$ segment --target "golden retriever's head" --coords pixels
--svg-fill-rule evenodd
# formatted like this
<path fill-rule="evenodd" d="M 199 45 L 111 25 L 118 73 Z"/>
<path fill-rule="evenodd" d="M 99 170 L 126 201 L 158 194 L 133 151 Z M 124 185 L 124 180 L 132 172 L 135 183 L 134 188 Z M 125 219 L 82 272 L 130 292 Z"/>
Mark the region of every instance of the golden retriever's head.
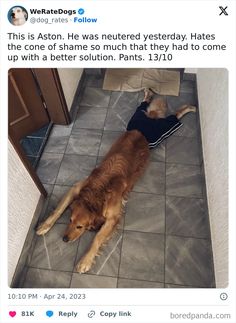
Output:
<path fill-rule="evenodd" d="M 166 100 L 162 98 L 158 97 L 153 99 L 147 109 L 146 115 L 150 118 L 155 119 L 161 118 L 165 118 L 166 117 L 167 107 Z"/>
<path fill-rule="evenodd" d="M 63 238 L 63 242 L 74 241 L 80 237 L 86 230 L 97 230 L 102 226 L 105 221 L 105 219 L 102 215 L 98 214 L 96 209 L 82 200 L 75 200 L 70 206 L 72 213 L 70 220 L 70 222 L 64 234 Z"/>

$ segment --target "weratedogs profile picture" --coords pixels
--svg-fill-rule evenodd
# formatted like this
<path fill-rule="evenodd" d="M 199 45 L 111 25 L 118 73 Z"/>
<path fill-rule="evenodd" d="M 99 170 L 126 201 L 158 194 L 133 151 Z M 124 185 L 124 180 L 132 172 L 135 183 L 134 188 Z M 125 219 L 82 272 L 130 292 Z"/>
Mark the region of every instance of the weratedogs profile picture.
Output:
<path fill-rule="evenodd" d="M 8 12 L 8 19 L 11 24 L 15 26 L 20 26 L 24 24 L 28 19 L 28 13 L 26 9 L 24 7 L 20 6 L 13 6 Z"/>
<path fill-rule="evenodd" d="M 8 264 L 9 286 L 13 288 L 222 288 L 228 285 L 228 176 L 227 162 L 228 150 L 228 72 L 224 69 L 200 69 L 181 68 L 175 69 L 114 69 L 19 68 L 9 70 L 9 167 L 8 171 L 9 221 Z"/>

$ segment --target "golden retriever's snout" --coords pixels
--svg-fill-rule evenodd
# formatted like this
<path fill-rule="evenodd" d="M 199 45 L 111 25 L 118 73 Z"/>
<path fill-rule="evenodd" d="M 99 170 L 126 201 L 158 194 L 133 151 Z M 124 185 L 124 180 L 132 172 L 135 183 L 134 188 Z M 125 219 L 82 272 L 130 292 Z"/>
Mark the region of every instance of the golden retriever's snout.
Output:
<path fill-rule="evenodd" d="M 82 226 L 77 223 L 73 223 L 71 222 L 66 229 L 62 238 L 63 241 L 66 242 L 72 242 L 78 239 L 86 230 L 86 226 Z"/>
<path fill-rule="evenodd" d="M 66 242 L 70 241 L 69 240 L 68 236 L 66 235 L 63 236 L 63 241 Z"/>

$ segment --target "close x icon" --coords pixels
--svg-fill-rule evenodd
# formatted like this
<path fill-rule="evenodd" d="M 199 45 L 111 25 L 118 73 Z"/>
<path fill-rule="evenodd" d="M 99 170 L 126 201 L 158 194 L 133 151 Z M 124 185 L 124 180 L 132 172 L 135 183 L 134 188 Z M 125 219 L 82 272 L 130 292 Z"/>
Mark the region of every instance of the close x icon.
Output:
<path fill-rule="evenodd" d="M 219 8 L 221 11 L 219 14 L 220 17 L 222 14 L 226 16 L 228 16 L 228 12 L 226 11 L 228 7 L 226 6 L 227 7 L 219 6 Z"/>

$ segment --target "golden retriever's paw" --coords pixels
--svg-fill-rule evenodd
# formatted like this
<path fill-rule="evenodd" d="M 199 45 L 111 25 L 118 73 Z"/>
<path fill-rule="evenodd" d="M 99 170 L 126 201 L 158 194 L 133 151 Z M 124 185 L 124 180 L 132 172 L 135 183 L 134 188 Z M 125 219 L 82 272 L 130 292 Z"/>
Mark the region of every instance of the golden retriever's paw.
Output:
<path fill-rule="evenodd" d="M 190 107 L 190 105 L 188 104 L 183 104 L 185 105 L 181 105 L 180 109 L 185 109 Z"/>
<path fill-rule="evenodd" d="M 37 235 L 44 235 L 51 229 L 51 225 L 45 222 L 41 224 L 37 227 L 36 232 Z"/>
<path fill-rule="evenodd" d="M 194 106 L 189 106 L 190 111 L 192 112 L 196 112 L 197 108 Z"/>
<path fill-rule="evenodd" d="M 93 259 L 89 258 L 85 256 L 85 257 L 81 259 L 81 260 L 78 264 L 76 268 L 76 271 L 79 273 L 84 273 L 88 272 L 91 268 L 93 263 Z"/>
<path fill-rule="evenodd" d="M 145 88 L 144 91 L 144 98 L 143 100 L 147 102 L 150 102 L 154 94 L 155 94 L 151 88 Z"/>

